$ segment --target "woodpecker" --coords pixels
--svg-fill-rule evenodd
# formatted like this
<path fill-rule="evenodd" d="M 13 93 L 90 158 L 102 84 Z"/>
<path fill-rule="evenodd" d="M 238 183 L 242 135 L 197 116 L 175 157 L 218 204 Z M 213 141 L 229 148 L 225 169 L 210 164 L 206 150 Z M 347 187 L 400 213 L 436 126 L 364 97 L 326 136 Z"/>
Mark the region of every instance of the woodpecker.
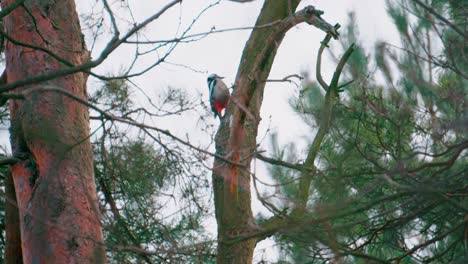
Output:
<path fill-rule="evenodd" d="M 230 94 L 227 85 L 221 80 L 225 77 L 221 77 L 216 74 L 211 74 L 207 79 L 209 91 L 210 101 L 211 108 L 214 113 L 214 118 L 219 117 L 221 121 L 221 112 L 227 105 L 230 98 Z"/>

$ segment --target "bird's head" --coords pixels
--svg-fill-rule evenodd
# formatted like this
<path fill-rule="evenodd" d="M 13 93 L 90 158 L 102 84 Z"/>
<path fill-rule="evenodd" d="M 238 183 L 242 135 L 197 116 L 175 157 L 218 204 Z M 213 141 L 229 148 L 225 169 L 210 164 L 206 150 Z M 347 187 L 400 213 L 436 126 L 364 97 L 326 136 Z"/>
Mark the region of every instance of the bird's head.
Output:
<path fill-rule="evenodd" d="M 207 79 L 208 81 L 218 79 L 222 79 L 225 77 L 222 77 L 216 74 L 212 74 L 210 75 L 209 75 Z"/>

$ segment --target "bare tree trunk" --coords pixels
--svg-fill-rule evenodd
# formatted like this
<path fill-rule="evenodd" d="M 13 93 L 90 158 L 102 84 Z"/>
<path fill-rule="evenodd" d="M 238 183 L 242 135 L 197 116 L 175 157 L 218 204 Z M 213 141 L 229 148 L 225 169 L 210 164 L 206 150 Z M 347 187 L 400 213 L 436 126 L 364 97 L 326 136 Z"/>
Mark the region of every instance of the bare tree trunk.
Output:
<path fill-rule="evenodd" d="M 6 227 L 6 241 L 5 258 L 5 263 L 10 264 L 18 264 L 23 263 L 22 260 L 21 244 L 20 231 L 19 214 L 17 205 L 15 192 L 13 180 L 11 173 L 8 172 L 6 176 L 5 182 L 6 202 L 5 207 L 6 217 L 5 221 Z"/>
<path fill-rule="evenodd" d="M 52 87 L 69 92 L 83 100 L 87 100 L 86 89 L 87 74 L 77 73 L 65 77 L 16 89 L 12 93 L 24 95 L 24 100 L 10 100 L 11 122 L 11 142 L 14 156 L 23 160 L 12 167 L 12 172 L 19 212 L 23 259 L 24 263 L 105 263 L 105 255 L 103 238 L 97 205 L 93 169 L 92 149 L 89 139 L 89 116 L 87 108 L 75 101 L 58 93 L 40 91 L 45 87 Z M 82 36 L 74 0 L 33 0 L 26 1 L 4 18 L 5 30 L 8 35 L 6 49 L 6 67 L 8 83 L 29 78 L 44 73 L 80 64 L 90 58 Z M 1 2 L 3 10 L 17 0 L 5 0 Z"/>
<path fill-rule="evenodd" d="M 266 80 L 269 74 L 278 48 L 286 32 L 295 25 L 302 22 L 306 22 L 326 31 L 334 28 L 320 19 L 321 12 L 310 6 L 295 13 L 294 12 L 300 0 L 280 1 L 266 0 L 256 23 L 256 27 L 252 32 L 243 52 L 236 79 L 234 92 L 224 118 L 216 136 L 216 153 L 231 161 L 227 162 L 220 159 L 215 159 L 213 170 L 213 183 L 215 198 L 216 215 L 218 226 L 218 250 L 217 259 L 218 263 L 252 263 L 254 249 L 257 242 L 257 238 L 243 239 L 251 234 L 259 231 L 259 227 L 255 225 L 251 209 L 250 176 L 250 164 L 256 150 L 256 139 L 260 118 L 259 114 Z M 231 186 L 235 187 L 233 192 Z"/>

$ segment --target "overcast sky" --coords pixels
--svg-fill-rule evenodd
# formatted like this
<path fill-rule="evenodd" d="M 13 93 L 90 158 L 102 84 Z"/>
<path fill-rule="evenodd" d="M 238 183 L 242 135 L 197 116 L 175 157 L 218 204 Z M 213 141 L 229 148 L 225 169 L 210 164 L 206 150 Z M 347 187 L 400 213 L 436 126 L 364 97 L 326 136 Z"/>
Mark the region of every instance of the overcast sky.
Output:
<path fill-rule="evenodd" d="M 167 61 L 188 66 L 201 72 L 195 72 L 187 68 L 164 64 L 133 80 L 150 95 L 156 96 L 168 86 L 184 89 L 193 96 L 203 95 L 204 102 L 208 103 L 206 76 L 213 72 L 225 77 L 227 85 L 233 84 L 242 51 L 251 30 L 243 30 L 210 35 L 196 42 L 179 45 L 168 57 Z M 383 39 L 396 43 L 394 28 L 386 17 L 384 0 L 331 0 L 327 1 L 311 0 L 303 0 L 299 8 L 312 4 L 326 13 L 322 16 L 331 24 L 339 23 L 344 26 L 348 20 L 347 13 L 355 10 L 361 37 L 365 42 L 366 46 L 371 47 L 376 40 Z M 302 23 L 289 31 L 279 49 L 269 79 L 277 79 L 307 70 L 314 79 L 315 60 L 319 44 L 325 34 L 314 27 Z M 269 83 L 266 88 L 261 114 L 263 121 L 258 136 L 263 135 L 268 126 L 279 133 L 281 142 L 285 143 L 304 133 L 304 126 L 290 108 L 287 100 L 299 90 L 294 85 L 286 83 Z M 228 1 L 222 1 L 204 13 L 191 29 L 191 33 L 207 32 L 212 28 L 221 29 L 250 26 L 254 24 L 263 2 L 258 0 L 250 3 L 241 4 Z M 204 8 L 217 1 L 209 0 L 184 0 L 182 4 L 174 7 L 153 23 L 144 29 L 144 34 L 148 39 L 157 40 L 175 38 Z M 107 61 L 98 67 L 95 71 L 104 74 L 116 73 L 128 67 L 133 58 L 135 46 L 124 45 L 109 57 Z M 148 1 L 136 0 L 130 2 L 130 7 L 137 23 L 153 14 L 170 1 Z M 184 121 L 183 127 L 171 117 L 166 120 L 158 120 L 158 125 L 171 130 L 180 135 L 184 135 L 186 131 L 198 130 L 196 121 L 190 125 Z M 76 0 L 80 15 L 84 16 L 89 14 L 93 5 L 95 16 L 100 16 L 101 6 L 94 0 Z M 121 33 L 125 33 L 128 26 L 123 22 L 130 20 L 120 1 L 111 1 L 121 28 Z M 93 47 L 92 56 L 97 57 L 108 39 L 104 37 L 93 46 L 90 31 L 84 30 L 89 48 Z M 143 58 L 137 65 L 137 69 L 152 63 L 158 59 L 157 54 L 153 53 Z M 334 65 L 325 59 L 323 73 L 326 79 L 330 79 Z M 6 144 L 7 138 L 3 132 L 0 139 L 0 144 Z M 190 114 L 180 118 L 191 120 L 196 120 Z M 95 83 L 90 79 L 89 87 L 91 91 Z M 339 47 L 338 43 L 331 42 L 332 46 Z M 213 119 L 213 124 L 217 125 L 218 121 Z M 288 122 L 288 127 L 281 126 Z M 82 22 L 82 28 L 87 27 Z M 291 127 L 298 128 L 291 131 Z"/>
<path fill-rule="evenodd" d="M 244 45 L 250 33 L 250 29 L 210 35 L 198 41 L 180 45 L 172 52 L 167 61 L 188 66 L 200 72 L 197 72 L 183 67 L 164 64 L 133 80 L 148 94 L 155 97 L 168 86 L 184 89 L 195 99 L 201 94 L 204 101 L 208 105 L 208 93 L 206 77 L 213 72 L 224 77 L 227 84 L 231 85 L 234 80 Z M 303 0 L 299 8 L 310 4 L 325 12 L 323 18 L 331 24 L 340 23 L 343 31 L 348 20 L 347 13 L 355 10 L 361 38 L 370 49 L 376 40 L 385 40 L 397 44 L 396 33 L 386 15 L 384 0 Z M 266 87 L 261 114 L 262 120 L 258 138 L 263 138 L 268 127 L 277 132 L 282 144 L 301 138 L 303 143 L 312 141 L 311 132 L 290 109 L 288 102 L 289 98 L 298 92 L 298 87 L 288 83 L 269 83 Z M 320 41 L 325 37 L 323 32 L 307 24 L 301 24 L 289 31 L 279 49 L 269 79 L 280 79 L 288 75 L 308 71 L 314 80 L 315 60 Z M 207 32 L 213 27 L 220 29 L 253 26 L 263 4 L 263 0 L 257 0 L 250 3 L 242 4 L 226 1 L 221 2 L 204 13 L 191 29 L 191 33 Z M 177 5 L 159 19 L 144 29 L 144 36 L 151 40 L 169 39 L 178 36 L 204 8 L 217 1 L 209 0 L 184 0 L 181 5 Z M 156 125 L 183 137 L 189 132 L 191 142 L 205 146 L 209 145 L 209 140 L 203 132 L 196 112 L 191 112 L 179 117 L 162 118 L 154 121 Z M 105 74 L 115 73 L 128 66 L 133 58 L 135 46 L 125 45 L 120 48 L 94 71 Z M 129 2 L 135 21 L 140 22 L 153 14 L 170 1 L 154 1 L 137 0 Z M 120 32 L 125 33 L 129 26 L 124 22 L 131 20 L 120 0 L 109 0 L 121 26 Z M 95 0 L 76 0 L 80 15 L 89 15 L 92 6 L 97 17 L 101 11 L 101 5 Z M 158 55 L 154 53 L 147 56 L 137 64 L 137 68 L 141 68 L 152 63 L 158 59 Z M 334 65 L 327 58 L 324 63 L 324 78 L 330 79 Z M 102 37 L 93 47 L 92 54 L 96 58 L 102 49 L 106 38 Z M 0 145 L 8 146 L 8 135 L 4 128 L 0 128 Z M 89 30 L 84 30 L 88 47 L 92 48 L 92 36 Z M 140 94 L 135 92 L 135 100 L 141 104 L 145 103 Z M 257 174 L 266 174 L 265 169 L 258 162 Z M 257 249 L 270 246 L 270 241 L 259 245 Z M 260 205 L 254 201 L 254 211 L 258 212 Z M 265 139 L 261 146 L 266 149 L 269 142 Z M 90 78 L 89 91 L 96 82 Z M 213 118 L 210 122 L 216 126 L 219 122 Z M 339 47 L 339 43 L 331 41 L 332 46 Z M 262 256 L 258 250 L 257 259 Z M 87 26 L 82 22 L 82 29 Z"/>
<path fill-rule="evenodd" d="M 195 72 L 189 69 L 168 64 L 162 65 L 133 80 L 150 95 L 156 96 L 168 86 L 184 89 L 194 97 L 201 94 L 204 102 L 208 103 L 207 75 L 214 73 L 225 77 L 226 83 L 230 86 L 234 81 L 244 45 L 250 33 L 250 29 L 210 35 L 196 42 L 179 45 L 168 58 L 167 62 L 183 64 L 200 72 Z M 303 0 L 299 8 L 312 4 L 326 13 L 322 16 L 331 24 L 340 23 L 343 30 L 348 20 L 348 12 L 355 10 L 361 37 L 365 42 L 365 46 L 371 48 L 376 40 L 386 39 L 396 44 L 396 33 L 386 16 L 384 0 L 330 0 L 326 1 L 312 0 Z M 280 79 L 288 75 L 308 71 L 314 80 L 315 60 L 320 41 L 324 38 L 324 32 L 306 24 L 301 24 L 289 31 L 279 49 L 269 79 Z M 291 110 L 287 100 L 298 92 L 298 87 L 288 83 L 269 83 L 266 88 L 261 115 L 263 120 L 258 136 L 263 136 L 268 127 L 278 132 L 281 143 L 286 143 L 305 133 L 305 127 Z M 212 28 L 220 29 L 253 26 L 263 3 L 263 0 L 258 0 L 250 3 L 241 4 L 228 1 L 222 1 L 204 13 L 191 29 L 191 33 L 207 32 Z M 176 6 L 144 30 L 144 36 L 150 40 L 172 39 L 180 34 L 204 8 L 217 1 L 211 0 L 184 0 L 181 5 Z M 127 45 L 121 47 L 95 71 L 105 74 L 116 72 L 128 66 L 132 60 L 135 47 Z M 201 131 L 196 121 L 198 113 L 190 113 L 181 117 L 185 126 L 180 126 L 181 122 L 173 117 L 158 120 L 158 126 L 170 129 L 179 135 L 184 135 L 188 131 L 194 136 L 194 132 Z M 130 7 L 137 23 L 153 14 L 170 1 L 137 1 L 130 1 Z M 149 65 L 158 59 L 158 54 L 153 53 L 140 60 L 136 69 Z M 77 3 L 81 14 L 85 14 L 96 1 L 92 0 L 79 0 Z M 326 79 L 330 79 L 335 65 L 325 58 L 323 74 Z M 93 47 L 93 56 L 97 57 L 106 42 L 102 41 Z M 121 1 L 112 1 L 114 10 L 122 12 Z M 128 15 L 121 15 L 117 18 L 122 21 L 129 20 Z M 91 35 L 87 34 L 88 47 L 91 47 Z M 200 142 L 204 143 L 204 134 L 198 134 Z M 120 32 L 125 32 L 126 26 L 123 22 Z M 339 47 L 338 43 L 332 41 L 331 46 Z M 213 119 L 212 124 L 217 125 L 218 121 Z M 192 137 L 192 141 L 196 142 L 198 137 Z"/>

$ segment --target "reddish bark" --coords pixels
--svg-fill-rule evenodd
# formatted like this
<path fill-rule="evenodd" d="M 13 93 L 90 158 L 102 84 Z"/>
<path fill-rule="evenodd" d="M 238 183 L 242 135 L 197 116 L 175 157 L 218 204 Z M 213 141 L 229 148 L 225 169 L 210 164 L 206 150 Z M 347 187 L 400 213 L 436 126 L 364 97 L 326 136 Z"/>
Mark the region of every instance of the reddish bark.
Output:
<path fill-rule="evenodd" d="M 216 153 L 229 159 L 236 163 L 246 164 L 245 168 L 229 164 L 219 159 L 215 159 L 213 170 L 213 181 L 216 215 L 218 226 L 218 246 L 217 263 L 252 263 L 254 250 L 257 240 L 255 238 L 239 241 L 234 240 L 259 230 L 255 224 L 251 208 L 250 175 L 250 164 L 256 148 L 256 139 L 260 117 L 260 109 L 262 102 L 265 83 L 271 69 L 276 52 L 286 32 L 294 24 L 287 21 L 272 27 L 253 30 L 244 49 L 236 80 L 236 85 L 231 102 L 236 101 L 246 109 L 243 109 L 232 103 L 228 106 L 226 114 L 216 136 Z M 290 11 L 294 11 L 300 1 L 265 1 L 256 23 L 258 26 L 280 21 L 290 15 Z"/>
<path fill-rule="evenodd" d="M 105 263 L 105 254 L 101 226 L 97 207 L 91 146 L 88 139 L 89 131 L 89 116 L 87 108 L 75 101 L 57 93 L 40 91 L 41 87 L 52 87 L 65 90 L 81 98 L 86 101 L 86 74 L 78 73 L 47 82 L 19 88 L 13 92 L 25 94 L 25 100 L 15 100 L 10 102 L 11 119 L 11 141 L 14 155 L 25 160 L 13 166 L 12 170 L 20 218 L 24 263 Z M 73 0 L 36 0 L 28 1 L 4 18 L 5 30 L 14 41 L 8 41 L 6 47 L 6 60 L 7 82 L 12 82 L 67 67 L 42 50 L 23 46 L 17 43 L 33 45 L 46 49 L 70 63 L 76 65 L 90 59 L 82 36 Z M 3 8 L 16 1 L 14 0 L 1 1 Z"/>
<path fill-rule="evenodd" d="M 11 263 L 20 264 L 24 262 L 22 262 L 21 241 L 20 234 L 19 215 L 18 208 L 16 202 L 16 197 L 14 187 L 13 179 L 11 173 L 7 173 L 5 181 L 5 196 L 6 200 L 5 209 L 6 214 L 5 221 L 7 229 L 6 230 L 6 238 L 5 259 L 5 263 Z"/>
<path fill-rule="evenodd" d="M 236 78 L 235 89 L 229 105 L 216 136 L 216 153 L 234 162 L 228 163 L 220 159 L 215 159 L 213 170 L 213 181 L 216 215 L 218 226 L 218 252 L 217 259 L 218 263 L 252 263 L 255 244 L 271 234 L 275 228 L 267 229 L 263 226 L 257 226 L 254 222 L 251 208 L 250 177 L 250 165 L 256 151 L 257 145 L 256 139 L 260 120 L 260 111 L 266 82 L 279 46 L 287 31 L 299 23 L 305 22 L 333 35 L 336 36 L 336 30 L 319 16 L 324 13 L 309 5 L 301 10 L 294 13 L 301 0 L 291 0 L 289 1 L 265 1 L 256 23 L 257 28 L 253 30 L 245 46 Z M 243 162 L 245 167 L 235 165 Z M 227 186 L 231 186 L 230 192 Z M 231 187 L 235 187 L 233 192 Z"/>

